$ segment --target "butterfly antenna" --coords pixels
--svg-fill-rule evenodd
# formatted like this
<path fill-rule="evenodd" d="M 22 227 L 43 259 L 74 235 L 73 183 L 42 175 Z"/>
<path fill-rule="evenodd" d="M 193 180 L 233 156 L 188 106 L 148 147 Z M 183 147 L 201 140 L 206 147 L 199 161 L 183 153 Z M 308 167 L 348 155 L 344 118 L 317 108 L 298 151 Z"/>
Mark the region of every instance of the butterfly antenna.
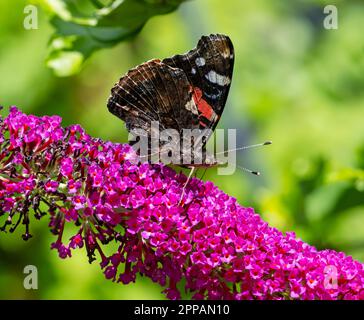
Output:
<path fill-rule="evenodd" d="M 226 153 L 236 151 L 249 149 L 263 146 L 272 144 L 272 141 L 265 141 L 265 142 L 257 144 L 249 145 L 250 146 L 245 146 L 233 149 L 222 151 L 215 154 L 219 154 Z"/>
<path fill-rule="evenodd" d="M 180 199 L 179 204 L 181 204 L 183 197 L 185 193 L 185 189 L 187 186 L 190 180 L 193 175 L 193 174 L 196 169 L 196 167 L 192 167 L 192 168 L 186 181 L 183 187 L 182 192 Z"/>
<path fill-rule="evenodd" d="M 258 171 L 254 171 L 250 169 L 237 165 L 238 168 L 244 171 L 257 176 L 261 175 L 262 174 Z"/>

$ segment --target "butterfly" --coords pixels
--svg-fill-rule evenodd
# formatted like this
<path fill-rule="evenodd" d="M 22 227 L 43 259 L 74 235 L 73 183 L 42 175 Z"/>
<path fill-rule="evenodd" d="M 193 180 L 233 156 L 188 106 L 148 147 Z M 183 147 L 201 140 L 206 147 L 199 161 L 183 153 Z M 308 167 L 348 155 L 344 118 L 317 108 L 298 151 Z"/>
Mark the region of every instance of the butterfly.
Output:
<path fill-rule="evenodd" d="M 187 53 L 162 60 L 154 59 L 144 63 L 128 71 L 113 87 L 107 105 L 110 112 L 124 121 L 129 132 L 137 132 L 139 128 L 151 136 L 151 122 L 158 122 L 162 129 L 173 129 L 182 134 L 183 129 L 209 130 L 210 134 L 216 127 L 224 109 L 229 91 L 232 77 L 234 62 L 234 51 L 232 43 L 228 36 L 217 34 L 202 37 L 195 48 Z M 182 163 L 186 167 L 209 166 L 217 164 L 217 160 L 206 153 L 205 145 L 209 136 L 202 142 L 203 154 L 202 163 L 196 164 L 191 158 L 191 163 Z M 188 150 L 182 150 L 182 154 Z"/>
<path fill-rule="evenodd" d="M 184 167 L 191 168 L 190 176 L 196 167 L 209 167 L 219 164 L 218 160 L 206 151 L 206 143 L 219 122 L 225 106 L 231 84 L 234 64 L 234 50 L 232 42 L 228 36 L 220 34 L 213 34 L 208 36 L 202 36 L 195 48 L 184 54 L 179 54 L 162 60 L 154 59 L 141 64 L 127 72 L 113 87 L 107 105 L 109 111 L 124 121 L 129 132 L 142 132 L 149 139 L 152 135 L 151 123 L 157 122 L 162 130 L 173 129 L 182 136 L 185 129 L 196 130 L 201 133 L 195 140 L 199 140 L 202 150 L 202 156 L 197 160 L 193 152 L 189 162 L 175 163 Z M 179 154 L 184 155 L 190 152 L 190 146 L 184 147 L 185 143 L 182 143 Z M 152 154 L 150 145 L 148 145 L 148 154 Z M 164 147 L 161 141 L 159 146 Z"/>

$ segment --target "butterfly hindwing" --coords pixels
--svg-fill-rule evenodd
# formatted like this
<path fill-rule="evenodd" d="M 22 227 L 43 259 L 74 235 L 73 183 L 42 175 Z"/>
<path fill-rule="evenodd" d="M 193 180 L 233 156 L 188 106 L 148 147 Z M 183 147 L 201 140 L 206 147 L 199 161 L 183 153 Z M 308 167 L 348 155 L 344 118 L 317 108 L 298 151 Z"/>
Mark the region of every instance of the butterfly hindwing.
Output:
<path fill-rule="evenodd" d="M 187 128 L 183 123 L 188 123 L 188 129 L 198 128 L 198 115 L 197 108 L 193 101 L 191 86 L 185 74 L 181 69 L 173 68 L 157 60 L 151 60 L 131 70 L 117 82 L 111 91 L 111 95 L 108 101 L 108 105 L 109 111 L 124 121 L 129 132 L 133 129 L 142 129 L 149 133 L 150 129 L 150 125 L 152 121 L 158 121 L 161 130 L 166 129 L 175 129 L 180 133 L 183 128 Z"/>

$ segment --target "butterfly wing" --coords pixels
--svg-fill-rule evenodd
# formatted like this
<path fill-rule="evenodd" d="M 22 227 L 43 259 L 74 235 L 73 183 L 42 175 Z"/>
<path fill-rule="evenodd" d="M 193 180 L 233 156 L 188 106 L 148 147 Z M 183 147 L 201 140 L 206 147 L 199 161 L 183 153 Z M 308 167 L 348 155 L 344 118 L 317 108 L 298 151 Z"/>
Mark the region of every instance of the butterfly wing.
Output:
<path fill-rule="evenodd" d="M 224 35 L 215 34 L 217 35 L 204 36 L 200 39 L 196 48 L 183 55 L 177 55 L 163 60 L 164 64 L 183 70 L 193 87 L 194 97 L 195 102 L 198 108 L 200 128 L 214 130 L 224 109 L 229 91 L 233 72 L 234 60 L 234 49 L 230 38 Z"/>

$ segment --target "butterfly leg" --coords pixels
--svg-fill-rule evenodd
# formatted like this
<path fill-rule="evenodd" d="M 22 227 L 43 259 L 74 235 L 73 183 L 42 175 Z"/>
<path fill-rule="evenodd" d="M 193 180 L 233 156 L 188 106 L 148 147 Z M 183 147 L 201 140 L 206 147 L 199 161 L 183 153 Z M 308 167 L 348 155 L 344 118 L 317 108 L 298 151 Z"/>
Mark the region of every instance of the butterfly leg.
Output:
<path fill-rule="evenodd" d="M 198 167 L 195 171 L 194 177 L 196 178 L 198 173 Z"/>
<path fill-rule="evenodd" d="M 196 167 L 192 167 L 192 168 L 186 181 L 183 187 L 181 197 L 179 203 L 180 204 L 181 204 L 183 197 L 185 193 L 185 189 L 187 186 L 196 169 Z"/>
<path fill-rule="evenodd" d="M 207 166 L 204 170 L 204 171 L 201 177 L 200 176 L 200 180 L 204 180 L 203 179 L 207 170 Z"/>

